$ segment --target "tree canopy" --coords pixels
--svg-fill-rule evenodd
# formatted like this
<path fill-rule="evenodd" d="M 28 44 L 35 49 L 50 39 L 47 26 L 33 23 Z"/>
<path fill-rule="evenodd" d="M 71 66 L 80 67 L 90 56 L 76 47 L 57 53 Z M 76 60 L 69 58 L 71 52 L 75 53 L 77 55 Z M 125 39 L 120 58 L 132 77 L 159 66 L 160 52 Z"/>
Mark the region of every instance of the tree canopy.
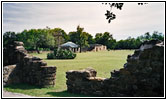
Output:
<path fill-rule="evenodd" d="M 90 37 L 91 39 L 91 37 L 89 33 L 85 32 L 84 33 L 84 28 L 81 28 L 78 24 L 77 29 L 77 31 L 70 32 L 69 35 L 71 41 L 79 45 L 80 47 L 80 51 L 81 53 L 81 48 L 85 46 L 88 46 L 88 36 L 90 40 L 91 41 Z"/>
<path fill-rule="evenodd" d="M 106 45 L 108 49 L 112 49 L 115 47 L 113 47 L 116 42 L 117 41 L 113 38 L 112 34 L 108 33 L 110 32 L 105 32 L 103 33 L 97 33 L 95 36 L 95 40 L 97 44 L 101 44 Z"/>
<path fill-rule="evenodd" d="M 39 52 L 39 48 L 46 48 L 53 47 L 54 45 L 54 38 L 50 35 L 49 34 L 49 30 L 47 29 L 31 29 L 29 30 L 25 30 L 22 32 L 17 34 L 18 39 L 19 41 L 23 41 L 26 49 L 33 50 L 37 50 L 37 52 Z"/>
<path fill-rule="evenodd" d="M 41 50 L 53 50 L 53 49 L 58 47 L 58 43 L 60 45 L 68 41 L 71 41 L 79 45 L 81 47 L 79 48 L 89 47 L 90 44 L 99 44 L 106 45 L 107 47 L 107 49 L 138 49 L 142 42 L 143 42 L 147 40 L 159 40 L 164 41 L 164 36 L 163 34 L 158 32 L 159 31 L 154 31 L 152 34 L 148 32 L 142 35 L 137 37 L 138 38 L 128 37 L 127 39 L 116 41 L 111 33 L 107 32 L 101 33 L 96 33 L 95 37 L 94 37 L 90 34 L 89 33 L 84 31 L 84 28 L 77 26 L 77 27 L 76 31 L 69 32 L 68 35 L 63 29 L 59 28 L 57 28 L 49 29 L 51 28 L 37 29 L 23 30 L 23 31 L 19 33 L 11 32 L 11 31 L 3 33 L 3 47 L 5 47 L 9 45 L 11 43 L 15 41 L 22 41 L 24 44 L 25 49 L 30 50 L 35 50 L 38 52 Z"/>
<path fill-rule="evenodd" d="M 55 29 L 50 29 L 49 31 L 50 35 L 51 33 L 54 38 L 54 47 L 57 47 L 61 44 L 68 41 L 69 39 L 68 35 L 66 33 L 63 29 L 59 28 L 53 28 Z"/>

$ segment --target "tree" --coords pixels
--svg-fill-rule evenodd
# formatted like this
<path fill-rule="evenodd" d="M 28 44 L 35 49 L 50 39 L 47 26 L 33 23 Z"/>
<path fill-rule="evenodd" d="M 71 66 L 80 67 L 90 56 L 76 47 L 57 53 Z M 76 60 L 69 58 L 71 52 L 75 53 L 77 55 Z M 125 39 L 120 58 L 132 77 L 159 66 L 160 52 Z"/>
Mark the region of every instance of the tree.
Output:
<path fill-rule="evenodd" d="M 5 47 L 17 40 L 17 36 L 15 32 L 8 31 L 10 32 L 5 32 L 3 35 L 3 47 Z"/>
<path fill-rule="evenodd" d="M 158 33 L 158 31 L 154 31 L 152 35 L 152 39 L 154 39 L 164 41 L 164 35 L 162 33 Z"/>
<path fill-rule="evenodd" d="M 164 41 L 164 35 L 163 34 L 158 32 L 159 31 L 154 31 L 152 34 L 152 35 L 148 32 L 145 33 L 145 34 L 138 37 L 137 38 L 141 41 L 143 42 L 147 40 L 159 40 Z"/>
<path fill-rule="evenodd" d="M 43 29 L 44 32 L 43 33 L 44 40 L 41 46 L 43 48 L 53 48 L 54 46 L 54 37 L 50 34 L 50 30 L 48 29 Z"/>
<path fill-rule="evenodd" d="M 50 33 L 53 35 L 55 42 L 55 47 L 57 47 L 61 44 L 63 44 L 63 43 L 68 41 L 69 39 L 68 35 L 66 33 L 63 29 L 59 28 L 53 28 L 55 29 L 50 29 Z"/>
<path fill-rule="evenodd" d="M 149 32 L 146 32 L 144 35 L 145 39 L 147 40 L 151 40 L 151 34 L 150 36 Z"/>
<path fill-rule="evenodd" d="M 108 49 L 113 49 L 116 42 L 117 41 L 113 38 L 112 34 L 111 34 L 108 32 L 104 32 L 103 34 L 101 33 L 97 33 L 95 36 L 96 43 L 104 45 L 106 45 Z"/>
<path fill-rule="evenodd" d="M 103 43 L 102 38 L 103 34 L 102 33 L 98 33 L 95 35 L 95 39 L 96 43 L 101 44 Z"/>
<path fill-rule="evenodd" d="M 80 54 L 81 52 L 82 47 L 87 46 L 88 46 L 88 33 L 84 32 L 84 28 L 81 28 L 78 24 L 77 29 L 77 31 L 71 32 L 69 34 L 70 40 L 75 43 L 79 45 L 80 47 Z"/>
<path fill-rule="evenodd" d="M 36 50 L 39 54 L 39 48 L 49 48 L 53 47 L 54 43 L 54 38 L 53 36 L 49 34 L 49 29 L 31 29 L 29 30 L 25 30 L 17 35 L 18 36 L 18 40 L 21 41 L 23 41 L 24 45 L 27 50 Z"/>
<path fill-rule="evenodd" d="M 87 33 L 88 39 L 88 44 L 95 44 L 96 41 L 95 40 L 91 34 Z"/>

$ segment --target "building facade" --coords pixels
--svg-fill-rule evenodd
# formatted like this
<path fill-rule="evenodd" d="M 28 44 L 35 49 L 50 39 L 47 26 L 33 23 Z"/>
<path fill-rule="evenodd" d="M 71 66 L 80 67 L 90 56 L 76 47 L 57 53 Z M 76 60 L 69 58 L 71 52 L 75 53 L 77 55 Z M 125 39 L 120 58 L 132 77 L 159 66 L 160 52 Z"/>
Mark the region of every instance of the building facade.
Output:
<path fill-rule="evenodd" d="M 92 51 L 95 52 L 107 50 L 107 47 L 105 45 L 99 44 L 90 44 L 90 48 L 89 46 L 88 51 Z"/>
<path fill-rule="evenodd" d="M 70 50 L 74 52 L 75 52 L 75 53 L 80 51 L 80 49 L 78 45 L 72 42 L 69 42 L 65 43 L 61 45 L 60 46 L 61 49 L 65 49 Z"/>

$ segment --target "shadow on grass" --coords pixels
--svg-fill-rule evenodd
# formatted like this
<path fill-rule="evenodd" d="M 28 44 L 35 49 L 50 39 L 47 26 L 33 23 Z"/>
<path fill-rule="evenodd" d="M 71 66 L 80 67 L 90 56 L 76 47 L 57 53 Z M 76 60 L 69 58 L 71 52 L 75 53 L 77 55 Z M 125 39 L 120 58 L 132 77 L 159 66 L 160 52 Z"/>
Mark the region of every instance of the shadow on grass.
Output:
<path fill-rule="evenodd" d="M 58 97 L 93 97 L 91 96 L 81 94 L 77 94 L 71 93 L 67 91 L 63 91 L 59 92 L 47 92 L 46 94 L 51 96 Z"/>
<path fill-rule="evenodd" d="M 5 88 L 12 89 L 20 89 L 24 90 L 35 89 L 41 89 L 41 87 L 27 84 L 13 84 L 9 85 L 3 87 Z"/>
<path fill-rule="evenodd" d="M 71 61 L 75 59 L 53 59 L 41 58 L 44 60 L 49 60 L 47 61 L 51 60 L 50 61 L 54 60 L 61 61 Z"/>
<path fill-rule="evenodd" d="M 40 88 L 42 87 L 26 84 L 12 84 L 10 85 L 4 86 L 5 90 L 12 92 L 21 93 L 29 95 L 36 96 L 40 96 L 38 97 L 42 96 L 42 97 L 46 95 L 50 97 L 92 97 L 92 96 L 80 94 L 77 94 L 71 93 L 65 90 L 66 91 L 62 91 L 54 92 L 55 90 L 55 88 Z M 42 95 L 37 93 L 33 94 L 35 92 L 41 92 L 42 94 Z M 37 89 L 39 90 L 34 90 Z M 23 92 L 24 90 L 24 93 Z"/>

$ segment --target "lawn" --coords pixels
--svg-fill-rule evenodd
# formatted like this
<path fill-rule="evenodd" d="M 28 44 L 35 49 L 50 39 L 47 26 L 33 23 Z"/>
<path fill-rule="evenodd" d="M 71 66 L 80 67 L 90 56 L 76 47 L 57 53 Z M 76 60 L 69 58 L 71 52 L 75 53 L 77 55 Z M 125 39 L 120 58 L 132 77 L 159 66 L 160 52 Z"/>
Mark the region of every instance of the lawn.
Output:
<path fill-rule="evenodd" d="M 41 58 L 47 62 L 48 66 L 55 66 L 57 67 L 56 78 L 56 84 L 54 88 L 41 88 L 24 84 L 11 85 L 4 88 L 8 91 L 22 93 L 34 96 L 45 97 L 72 97 L 70 96 L 75 97 L 79 96 L 80 97 L 84 97 L 85 95 L 72 94 L 67 92 L 65 72 L 69 70 L 80 70 L 85 68 L 90 67 L 96 70 L 97 71 L 97 75 L 98 77 L 102 77 L 109 78 L 110 76 L 110 72 L 115 69 L 119 69 L 123 67 L 123 66 L 126 62 L 126 59 L 128 54 L 131 54 L 135 51 L 131 50 L 115 50 L 110 51 L 92 52 L 81 53 L 77 53 L 77 57 L 75 59 L 71 60 L 48 60 L 46 59 L 47 53 L 37 54 L 36 53 L 30 54 Z"/>

